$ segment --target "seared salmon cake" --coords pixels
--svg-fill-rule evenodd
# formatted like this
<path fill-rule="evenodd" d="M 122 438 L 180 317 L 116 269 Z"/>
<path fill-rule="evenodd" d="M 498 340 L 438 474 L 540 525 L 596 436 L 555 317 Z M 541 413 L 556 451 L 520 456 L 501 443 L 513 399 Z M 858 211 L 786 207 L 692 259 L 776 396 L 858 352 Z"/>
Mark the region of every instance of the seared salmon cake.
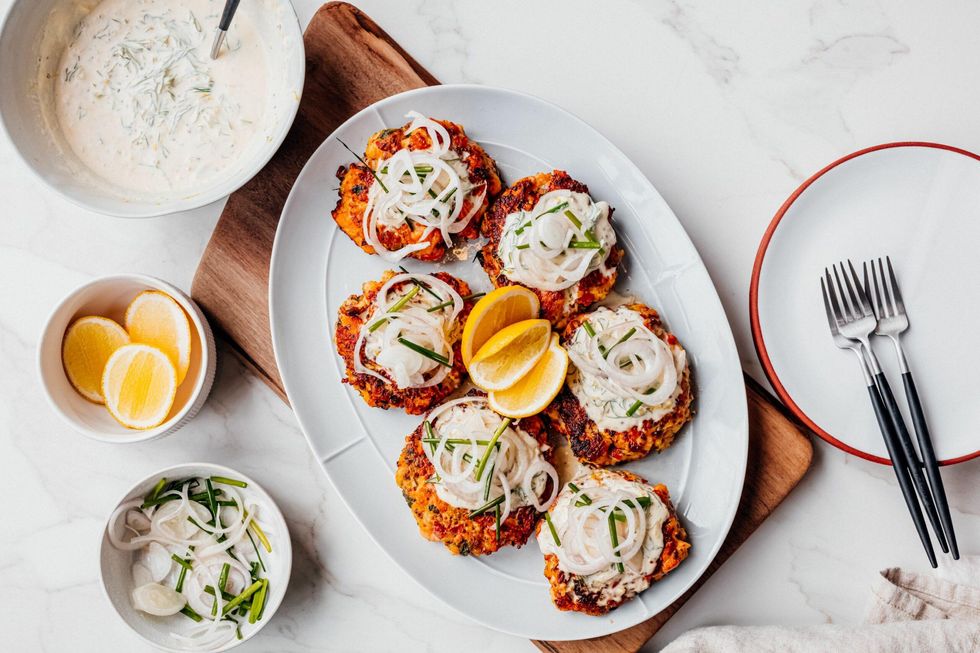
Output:
<path fill-rule="evenodd" d="M 407 256 L 426 261 L 440 261 L 457 240 L 477 238 L 481 220 L 490 203 L 500 192 L 502 187 L 495 163 L 477 143 L 469 139 L 460 125 L 444 120 L 435 120 L 411 111 L 407 116 L 412 121 L 399 128 L 381 130 L 370 137 L 363 159 L 337 171 L 341 181 L 339 201 L 331 214 L 339 227 L 368 254 L 377 254 L 390 261 L 397 261 Z"/>
<path fill-rule="evenodd" d="M 641 458 L 653 451 L 661 451 L 670 446 L 676 434 L 692 417 L 693 393 L 686 353 L 675 336 L 665 329 L 656 311 L 642 304 L 629 304 L 613 309 L 599 307 L 593 312 L 572 317 L 564 331 L 562 342 L 568 353 L 571 363 L 565 386 L 546 410 L 546 415 L 556 431 L 567 438 L 575 455 L 582 461 L 598 465 L 609 465 Z"/>
<path fill-rule="evenodd" d="M 407 438 L 397 464 L 396 481 L 416 519 L 423 538 L 443 543 L 454 555 L 488 555 L 507 545 L 520 547 L 528 540 L 540 515 L 554 499 L 558 490 L 558 477 L 552 463 L 554 453 L 540 417 L 530 417 L 515 421 L 502 417 L 490 409 L 484 392 L 472 391 L 467 396 L 447 402 L 430 412 L 422 424 Z"/>
<path fill-rule="evenodd" d="M 561 610 L 603 615 L 630 600 L 675 568 L 688 556 L 690 547 L 685 530 L 677 518 L 666 487 L 661 484 L 650 486 L 640 477 L 627 471 L 599 469 L 585 471 L 564 487 L 537 530 L 537 540 L 545 559 L 544 574 L 550 583 L 552 601 Z"/>
<path fill-rule="evenodd" d="M 422 414 L 458 388 L 465 372 L 459 344 L 462 327 L 471 307 L 470 289 L 466 283 L 446 273 L 424 274 L 402 274 L 387 270 L 380 281 L 369 281 L 363 285 L 361 294 L 352 295 L 340 306 L 335 334 L 336 350 L 346 363 L 346 382 L 358 391 L 368 405 L 383 408 L 401 407 L 409 414 Z"/>
<path fill-rule="evenodd" d="M 531 289 L 540 299 L 542 315 L 560 329 L 572 315 L 603 299 L 614 285 L 623 251 L 616 243 L 616 235 L 611 223 L 612 209 L 607 203 L 593 201 L 586 186 L 572 178 L 564 171 L 557 170 L 520 179 L 505 191 L 490 208 L 481 228 L 488 241 L 480 253 L 481 263 L 495 287 L 519 284 Z"/>

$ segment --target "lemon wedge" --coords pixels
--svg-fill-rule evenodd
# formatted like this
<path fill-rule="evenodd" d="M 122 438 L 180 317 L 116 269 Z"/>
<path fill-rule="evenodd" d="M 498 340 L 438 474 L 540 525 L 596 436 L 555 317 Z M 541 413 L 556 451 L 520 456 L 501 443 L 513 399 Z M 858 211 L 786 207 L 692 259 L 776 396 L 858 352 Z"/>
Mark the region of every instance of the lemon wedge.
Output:
<path fill-rule="evenodd" d="M 520 379 L 516 384 L 505 390 L 490 392 L 488 398 L 490 408 L 503 416 L 514 418 L 523 418 L 540 413 L 547 407 L 563 387 L 568 367 L 568 355 L 559 343 L 558 334 L 552 334 L 550 344 L 544 355 L 525 376 Z"/>
<path fill-rule="evenodd" d="M 512 387 L 526 375 L 545 354 L 551 341 L 551 323 L 544 319 L 529 319 L 512 324 L 495 333 L 480 348 L 470 362 L 468 369 L 471 379 L 477 386 L 487 391 L 499 391 Z"/>
<path fill-rule="evenodd" d="M 517 322 L 538 317 L 540 306 L 538 297 L 531 291 L 521 286 L 512 285 L 499 288 L 487 294 L 474 305 L 465 323 L 461 339 L 461 352 L 464 364 L 468 366 L 474 355 L 494 334 L 506 327 Z"/>
<path fill-rule="evenodd" d="M 160 291 L 143 291 L 131 302 L 125 313 L 125 326 L 132 342 L 149 345 L 158 348 L 170 357 L 177 371 L 177 384 L 182 383 L 187 373 L 190 363 L 192 338 L 190 322 L 182 307 L 169 295 Z"/>
<path fill-rule="evenodd" d="M 119 348 L 129 343 L 130 339 L 124 328 L 111 319 L 95 316 L 86 316 L 75 321 L 66 332 L 62 344 L 62 361 L 68 380 L 81 395 L 90 401 L 100 404 L 104 403 L 101 385 L 104 368 L 111 355 Z"/>
<path fill-rule="evenodd" d="M 102 379 L 102 391 L 107 409 L 114 418 L 126 427 L 136 429 L 149 429 L 157 426 L 165 421 L 173 405 L 177 386 L 177 371 L 170 357 L 158 348 L 143 344 L 128 344 L 116 350 L 106 364 Z"/>

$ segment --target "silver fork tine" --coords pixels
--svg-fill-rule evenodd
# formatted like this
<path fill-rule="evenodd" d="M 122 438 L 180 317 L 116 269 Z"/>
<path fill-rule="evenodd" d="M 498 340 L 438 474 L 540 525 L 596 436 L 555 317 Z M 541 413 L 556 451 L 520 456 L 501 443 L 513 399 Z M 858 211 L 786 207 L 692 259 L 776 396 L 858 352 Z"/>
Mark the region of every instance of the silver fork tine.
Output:
<path fill-rule="evenodd" d="M 871 305 L 866 290 L 861 284 L 856 271 L 849 258 L 847 262 L 855 288 L 856 287 L 859 300 L 861 304 L 863 315 L 867 317 L 872 315 Z"/>
<path fill-rule="evenodd" d="M 836 294 L 839 293 L 841 305 L 844 309 L 842 316 L 844 322 L 848 322 L 857 317 L 857 312 L 852 310 L 844 291 L 844 287 L 841 281 L 837 265 L 832 266 L 832 267 L 836 284 Z"/>
<path fill-rule="evenodd" d="M 850 300 L 850 302 L 852 309 L 852 319 L 857 319 L 864 315 L 864 309 L 851 283 L 851 281 L 844 266 L 843 262 L 839 262 L 838 265 L 840 272 L 843 277 Z M 843 287 L 840 292 L 843 296 Z"/>
<path fill-rule="evenodd" d="M 878 309 L 874 303 L 874 298 L 871 292 L 870 278 L 866 261 L 862 264 L 863 280 L 863 286 L 870 299 L 872 311 L 877 317 L 878 313 Z"/>
<path fill-rule="evenodd" d="M 888 317 L 888 313 L 887 306 L 882 301 L 881 291 L 880 287 L 879 278 L 874 261 L 872 261 L 870 267 L 872 275 L 872 280 L 874 291 L 874 295 L 873 300 L 876 307 L 876 312 L 879 320 Z"/>
<path fill-rule="evenodd" d="M 836 321 L 830 303 L 827 287 L 823 278 L 820 279 L 823 299 L 828 322 L 832 335 L 837 335 L 839 332 Z"/>
<path fill-rule="evenodd" d="M 895 306 L 892 297 L 890 288 L 884 273 L 883 260 L 879 257 L 877 262 L 878 264 L 878 270 L 883 289 L 882 291 L 884 297 L 887 314 L 890 317 L 895 315 Z"/>
<path fill-rule="evenodd" d="M 905 311 L 905 307 L 894 272 L 890 259 L 890 257 L 886 256 L 886 260 L 890 279 L 890 284 L 893 291 L 895 300 L 896 300 L 898 312 L 904 315 Z"/>
<path fill-rule="evenodd" d="M 844 314 L 838 302 L 838 299 L 834 284 L 826 267 L 825 269 L 826 285 L 829 293 L 835 319 L 838 327 L 845 321 Z"/>

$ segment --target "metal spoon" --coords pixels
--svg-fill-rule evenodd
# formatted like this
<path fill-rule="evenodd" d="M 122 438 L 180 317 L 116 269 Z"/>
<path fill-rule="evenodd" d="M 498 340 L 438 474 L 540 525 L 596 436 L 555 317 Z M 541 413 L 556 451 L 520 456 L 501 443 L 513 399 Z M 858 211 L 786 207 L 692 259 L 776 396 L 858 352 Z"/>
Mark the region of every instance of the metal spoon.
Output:
<path fill-rule="evenodd" d="M 215 38 L 210 53 L 211 60 L 217 58 L 225 39 L 232 20 L 239 4 L 240 0 L 226 0 L 226 2 L 216 31 Z"/>

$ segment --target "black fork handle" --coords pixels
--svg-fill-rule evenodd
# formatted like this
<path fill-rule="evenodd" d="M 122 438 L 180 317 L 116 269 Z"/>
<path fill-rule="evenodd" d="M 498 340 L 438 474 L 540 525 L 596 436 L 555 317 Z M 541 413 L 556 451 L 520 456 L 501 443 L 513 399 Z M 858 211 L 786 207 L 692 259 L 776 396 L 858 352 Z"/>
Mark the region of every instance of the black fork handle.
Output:
<path fill-rule="evenodd" d="M 229 28 L 234 15 L 238 7 L 240 0 L 227 0 L 225 5 L 219 22 L 218 29 L 226 32 Z"/>
<path fill-rule="evenodd" d="M 886 413 L 879 390 L 875 384 L 867 386 L 876 418 L 899 484 L 909 511 L 932 568 L 937 568 L 937 562 L 934 550 L 919 505 L 916 494 L 909 477 L 908 468 L 903 454 L 898 444 L 891 421 Z"/>
<path fill-rule="evenodd" d="M 912 443 L 911 437 L 906 426 L 888 382 L 883 373 L 875 374 L 875 380 L 881 393 L 884 405 L 893 426 L 900 447 L 900 451 L 906 462 L 913 484 L 939 543 L 940 547 L 944 553 L 949 551 L 948 546 L 932 494 L 922 470 L 922 465 Z"/>
<path fill-rule="evenodd" d="M 926 473 L 933 496 L 938 508 L 940 520 L 948 542 L 950 553 L 954 559 L 959 559 L 959 553 L 943 482 L 939 470 L 931 439 L 914 381 L 910 372 L 904 372 L 902 377 L 911 417 L 916 434 Z"/>

